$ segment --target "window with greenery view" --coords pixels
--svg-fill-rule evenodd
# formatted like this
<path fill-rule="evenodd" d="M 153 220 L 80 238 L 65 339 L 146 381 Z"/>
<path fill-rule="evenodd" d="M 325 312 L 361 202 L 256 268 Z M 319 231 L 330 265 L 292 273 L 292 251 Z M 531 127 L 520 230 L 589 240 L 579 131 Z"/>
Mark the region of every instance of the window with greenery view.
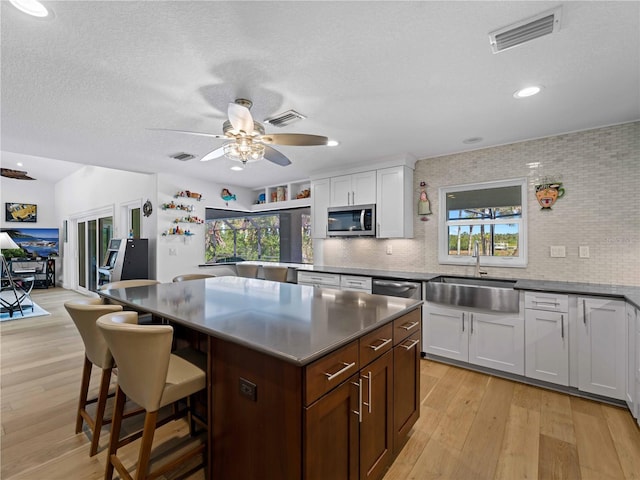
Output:
<path fill-rule="evenodd" d="M 210 263 L 224 263 L 247 260 L 271 262 L 313 263 L 310 208 L 300 208 L 257 213 L 252 213 L 213 209 L 207 209 L 205 231 L 205 262 Z"/>
<path fill-rule="evenodd" d="M 526 267 L 526 180 L 518 179 L 484 184 L 444 187 L 440 189 L 440 213 L 439 262 L 447 264 L 473 264 L 476 258 L 471 258 L 477 241 L 482 265 Z"/>

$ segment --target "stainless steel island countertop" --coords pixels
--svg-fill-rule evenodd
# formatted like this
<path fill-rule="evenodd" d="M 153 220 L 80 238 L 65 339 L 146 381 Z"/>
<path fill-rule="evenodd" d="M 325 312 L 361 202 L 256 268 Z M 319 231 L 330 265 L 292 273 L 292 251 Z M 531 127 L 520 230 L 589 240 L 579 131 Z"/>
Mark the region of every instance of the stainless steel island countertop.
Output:
<path fill-rule="evenodd" d="M 239 344 L 298 365 L 304 365 L 382 325 L 420 306 L 423 301 L 346 291 L 230 276 L 130 288 L 99 291 L 101 296 L 139 311 L 147 312 L 212 336 Z"/>

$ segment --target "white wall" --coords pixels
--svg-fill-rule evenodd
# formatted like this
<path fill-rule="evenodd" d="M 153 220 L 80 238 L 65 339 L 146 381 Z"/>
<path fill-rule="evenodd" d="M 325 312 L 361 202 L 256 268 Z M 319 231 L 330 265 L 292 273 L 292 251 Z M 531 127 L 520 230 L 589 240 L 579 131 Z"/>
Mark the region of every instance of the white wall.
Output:
<path fill-rule="evenodd" d="M 161 205 L 173 201 L 177 203 L 191 204 L 195 206 L 195 210 L 190 214 L 205 219 L 205 207 L 240 210 L 248 210 L 255 199 L 255 194 L 252 190 L 236 187 L 226 186 L 237 197 L 235 201 L 225 202 L 221 197 L 222 190 L 225 186 L 192 177 L 162 174 L 158 174 L 157 189 L 158 228 L 156 278 L 162 282 L 169 282 L 174 277 L 181 274 L 204 272 L 198 265 L 205 263 L 204 250 L 205 226 L 180 224 L 180 228 L 188 228 L 195 235 L 191 236 L 161 235 L 176 225 L 172 223 L 176 217 L 180 217 L 189 213 L 173 210 L 162 210 Z M 185 198 L 173 198 L 177 193 L 186 190 L 199 193 L 203 196 L 201 201 Z"/>
<path fill-rule="evenodd" d="M 0 177 L 0 191 L 1 207 L 3 211 L 0 221 L 0 228 L 60 228 L 62 223 L 58 223 L 54 202 L 54 184 L 43 180 L 20 180 Z M 6 222 L 4 213 L 5 203 L 25 203 L 37 205 L 37 222 L 33 223 L 22 223 Z"/>
<path fill-rule="evenodd" d="M 438 264 L 438 187 L 523 177 L 529 177 L 528 204 L 528 266 L 524 268 L 485 268 L 493 277 L 568 281 L 640 286 L 640 122 L 626 124 L 434 158 L 418 160 L 414 174 L 415 201 L 417 205 L 420 181 L 425 180 L 433 214 L 422 222 L 417 214 L 414 221 L 414 238 L 394 240 L 334 239 L 322 241 L 324 265 L 330 265 L 464 275 L 473 275 L 474 267 L 443 265 Z M 540 175 L 561 175 L 566 193 L 549 211 L 542 211 L 536 200 L 533 182 Z M 566 258 L 550 258 L 549 248 L 553 245 L 566 246 Z M 579 245 L 589 246 L 591 258 L 578 258 Z M 386 255 L 386 244 L 393 245 L 393 255 Z M 537 161 L 538 168 L 530 168 Z"/>
<path fill-rule="evenodd" d="M 71 272 L 74 272 L 77 261 L 77 254 L 72 237 L 72 219 L 88 214 L 99 209 L 109 208 L 113 211 L 114 229 L 114 238 L 125 238 L 129 235 L 126 229 L 127 219 L 123 213 L 127 210 L 122 206 L 132 202 L 138 202 L 140 207 L 148 198 L 156 208 L 156 174 L 144 174 L 97 167 L 87 166 L 58 182 L 55 186 L 55 205 L 58 224 L 62 225 L 63 220 L 67 220 L 69 229 L 69 241 L 63 244 L 63 286 L 69 289 L 72 285 Z M 150 278 L 155 278 L 155 248 L 157 232 L 156 227 L 157 207 L 151 216 L 142 218 L 141 238 L 149 238 L 150 263 L 149 268 Z"/>

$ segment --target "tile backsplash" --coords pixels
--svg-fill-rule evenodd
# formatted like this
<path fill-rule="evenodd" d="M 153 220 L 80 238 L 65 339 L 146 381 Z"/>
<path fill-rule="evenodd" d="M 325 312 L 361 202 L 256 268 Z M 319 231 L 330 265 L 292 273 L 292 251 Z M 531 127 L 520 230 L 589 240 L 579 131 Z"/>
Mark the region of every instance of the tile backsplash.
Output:
<path fill-rule="evenodd" d="M 495 277 L 567 281 L 640 286 L 640 121 L 619 125 L 439 157 L 419 160 L 416 164 L 414 175 L 415 200 L 417 205 L 420 181 L 425 181 L 432 211 L 426 222 L 415 215 L 413 239 L 328 239 L 322 242 L 324 265 L 347 266 L 388 270 L 473 275 L 474 266 L 439 265 L 438 260 L 438 187 L 528 177 L 528 266 L 524 268 L 482 268 Z M 542 211 L 536 200 L 534 186 L 537 179 L 546 176 L 560 177 L 566 193 L 550 210 Z M 550 258 L 551 245 L 566 246 L 566 258 Z M 579 258 L 579 246 L 589 246 L 589 258 Z M 386 254 L 389 244 L 393 250 L 391 255 Z"/>

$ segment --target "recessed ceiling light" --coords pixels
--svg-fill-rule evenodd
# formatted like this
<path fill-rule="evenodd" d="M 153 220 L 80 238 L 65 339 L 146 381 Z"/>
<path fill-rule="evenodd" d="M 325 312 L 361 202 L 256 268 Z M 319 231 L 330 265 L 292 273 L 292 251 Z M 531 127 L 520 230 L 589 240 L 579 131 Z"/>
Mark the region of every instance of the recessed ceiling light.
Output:
<path fill-rule="evenodd" d="M 232 166 L 230 169 L 234 171 L 242 171 L 243 169 L 243 167 L 238 165 L 236 166 Z"/>
<path fill-rule="evenodd" d="M 42 18 L 48 17 L 50 13 L 46 7 L 40 2 L 36 0 L 10 0 L 11 4 L 22 12 L 35 17 Z"/>
<path fill-rule="evenodd" d="M 464 140 L 463 141 L 464 144 L 472 144 L 477 143 L 482 141 L 484 139 L 481 137 L 471 137 Z"/>
<path fill-rule="evenodd" d="M 529 86 L 531 87 L 526 87 L 517 91 L 512 95 L 517 99 L 529 97 L 537 94 L 542 90 L 542 86 Z"/>
<path fill-rule="evenodd" d="M 17 162 L 17 164 L 15 165 L 22 167 L 23 165 L 23 163 L 21 162 Z"/>
<path fill-rule="evenodd" d="M 335 140 L 329 140 L 327 143 L 328 146 L 335 146 L 339 145 L 339 142 Z"/>

